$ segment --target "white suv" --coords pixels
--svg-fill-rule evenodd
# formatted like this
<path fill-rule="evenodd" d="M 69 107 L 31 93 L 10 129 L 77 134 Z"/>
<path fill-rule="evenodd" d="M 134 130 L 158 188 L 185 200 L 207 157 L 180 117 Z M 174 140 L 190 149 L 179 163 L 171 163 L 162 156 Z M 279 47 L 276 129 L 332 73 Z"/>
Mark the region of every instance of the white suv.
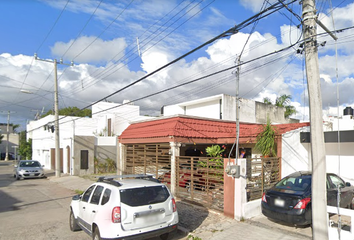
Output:
<path fill-rule="evenodd" d="M 81 195 L 77 195 L 72 198 L 70 209 L 70 230 L 76 231 L 81 229 L 88 233 L 94 240 L 107 239 L 143 239 L 160 236 L 161 239 L 168 239 L 171 234 L 177 232 L 178 216 L 175 200 L 167 187 L 149 175 L 125 175 L 127 176 L 116 176 L 123 180 L 115 180 L 111 177 L 100 177 L 97 182 L 93 184 Z"/>

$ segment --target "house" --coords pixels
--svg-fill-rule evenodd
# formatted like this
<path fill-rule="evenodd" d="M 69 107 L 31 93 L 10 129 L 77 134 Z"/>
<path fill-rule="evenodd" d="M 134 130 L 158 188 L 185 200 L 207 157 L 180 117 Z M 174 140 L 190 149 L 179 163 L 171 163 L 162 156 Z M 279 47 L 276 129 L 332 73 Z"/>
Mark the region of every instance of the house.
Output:
<path fill-rule="evenodd" d="M 216 119 L 225 120 L 236 121 L 236 97 L 225 94 L 222 94 L 213 96 L 185 102 L 173 105 L 163 106 L 161 109 L 161 116 L 184 115 Z M 249 99 L 241 98 L 239 100 L 239 121 L 245 123 L 249 123 L 266 124 L 268 117 L 273 124 L 296 123 L 300 120 L 287 118 L 284 118 L 285 108 L 279 107 L 272 105 L 254 101 Z"/>
<path fill-rule="evenodd" d="M 354 185 L 354 178 L 352 172 L 354 161 L 354 122 L 353 109 L 349 107 L 343 110 L 343 117 L 336 117 L 328 116 L 324 117 L 324 135 L 326 154 L 326 164 L 327 172 L 332 172 L 338 174 L 345 180 Z M 295 171 L 304 170 L 312 170 L 311 157 L 311 152 L 310 129 L 308 126 L 300 131 L 295 131 L 284 134 L 282 144 L 283 148 L 282 175 L 285 176 Z"/>
<path fill-rule="evenodd" d="M 128 126 L 130 121 L 145 119 L 149 117 L 139 115 L 140 110 L 139 106 L 136 106 L 128 101 L 126 101 L 122 104 L 107 102 L 101 102 L 97 103 L 92 106 L 92 118 L 86 117 L 59 116 L 59 140 L 61 156 L 60 163 L 62 173 L 74 175 L 83 175 L 95 173 L 95 160 L 103 162 L 107 159 L 111 159 L 116 162 L 119 155 L 117 152 L 117 136 Z M 54 122 L 55 118 L 52 114 L 38 120 L 27 123 L 27 139 L 32 138 L 32 158 L 40 161 L 48 169 L 55 169 L 55 143 Z"/>
<path fill-rule="evenodd" d="M 0 123 L 0 135 L 3 135 L 2 142 L 0 145 L 0 159 L 3 160 L 5 159 L 6 155 L 6 148 L 8 145 L 8 158 L 11 160 L 16 158 L 17 156 L 17 150 L 19 146 L 19 135 L 14 131 L 13 126 L 9 125 L 9 139 L 7 144 L 7 123 Z"/>

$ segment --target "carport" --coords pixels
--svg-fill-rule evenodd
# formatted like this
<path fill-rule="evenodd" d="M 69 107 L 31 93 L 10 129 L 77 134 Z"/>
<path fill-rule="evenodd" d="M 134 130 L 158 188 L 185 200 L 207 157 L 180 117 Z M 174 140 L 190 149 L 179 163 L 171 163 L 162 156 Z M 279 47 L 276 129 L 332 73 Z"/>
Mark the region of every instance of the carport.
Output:
<path fill-rule="evenodd" d="M 201 191 L 195 191 L 193 186 L 186 190 L 188 184 L 200 181 L 200 174 L 198 179 L 193 179 L 193 176 L 199 176 L 193 172 L 195 167 L 193 164 L 197 162 L 205 161 L 207 165 L 209 160 L 206 156 L 205 147 L 213 145 L 225 145 L 228 151 L 235 141 L 236 131 L 236 125 L 234 121 L 229 121 L 194 117 L 183 115 L 175 115 L 177 116 L 163 117 L 148 121 L 132 123 L 119 137 L 120 162 L 118 164 L 119 174 L 145 174 L 149 173 L 159 177 L 168 175 L 166 182 L 175 196 L 183 197 L 187 197 L 204 205 L 209 205 L 216 196 L 219 202 L 224 200 L 224 186 L 214 186 L 210 193 L 208 187 L 203 187 Z M 246 146 L 253 147 L 257 136 L 261 129 L 260 124 L 253 124 L 241 123 L 240 127 L 239 142 L 240 146 Z M 277 126 L 280 134 L 292 127 L 291 124 L 282 124 Z M 214 175 L 208 173 L 202 176 L 206 183 L 215 181 L 215 179 L 208 180 Z M 281 137 L 277 139 L 278 149 L 278 157 L 281 157 Z M 187 170 L 188 182 L 181 182 L 181 179 Z M 197 155 L 190 154 L 190 149 L 199 151 Z M 223 169 L 221 169 L 219 175 L 223 175 Z M 225 184 L 222 178 L 220 185 Z M 235 156 L 235 149 L 232 155 Z M 197 193 L 202 195 L 197 196 Z"/>

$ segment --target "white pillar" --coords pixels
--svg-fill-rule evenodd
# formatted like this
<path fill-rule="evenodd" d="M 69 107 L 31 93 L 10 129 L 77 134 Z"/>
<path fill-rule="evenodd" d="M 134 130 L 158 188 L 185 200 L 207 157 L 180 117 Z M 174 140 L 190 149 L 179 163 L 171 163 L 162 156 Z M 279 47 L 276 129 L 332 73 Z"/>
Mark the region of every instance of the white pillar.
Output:
<path fill-rule="evenodd" d="M 247 202 L 246 183 L 247 185 L 246 176 L 246 162 L 247 160 L 243 158 L 239 159 L 238 158 L 238 163 L 240 166 L 240 173 L 241 177 L 239 178 L 235 178 L 235 197 L 234 218 L 239 221 L 243 219 L 245 214 L 244 210 L 244 206 Z"/>
<path fill-rule="evenodd" d="M 117 175 L 123 175 L 123 173 L 125 169 L 126 163 L 125 165 L 126 161 L 126 146 L 124 144 L 120 143 L 118 144 L 119 146 L 119 168 L 117 164 Z"/>
<path fill-rule="evenodd" d="M 179 156 L 180 156 L 180 149 L 181 143 L 170 142 L 170 150 L 171 156 L 170 154 L 171 164 L 171 191 L 174 196 L 176 193 L 177 186 L 176 177 L 178 168 L 176 166 L 176 157 Z"/>

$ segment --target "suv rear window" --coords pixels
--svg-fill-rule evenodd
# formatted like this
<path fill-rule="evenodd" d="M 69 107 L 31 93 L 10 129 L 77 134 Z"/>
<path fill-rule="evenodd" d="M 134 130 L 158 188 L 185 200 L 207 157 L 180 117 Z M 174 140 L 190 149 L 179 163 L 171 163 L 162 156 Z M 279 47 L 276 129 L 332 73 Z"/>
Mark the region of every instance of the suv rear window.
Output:
<path fill-rule="evenodd" d="M 121 202 L 128 205 L 133 207 L 138 206 L 147 205 L 156 203 L 160 203 L 166 201 L 169 197 L 170 195 L 168 191 L 165 186 L 155 186 L 151 187 L 144 187 L 140 188 L 126 189 L 120 190 L 120 192 Z"/>

